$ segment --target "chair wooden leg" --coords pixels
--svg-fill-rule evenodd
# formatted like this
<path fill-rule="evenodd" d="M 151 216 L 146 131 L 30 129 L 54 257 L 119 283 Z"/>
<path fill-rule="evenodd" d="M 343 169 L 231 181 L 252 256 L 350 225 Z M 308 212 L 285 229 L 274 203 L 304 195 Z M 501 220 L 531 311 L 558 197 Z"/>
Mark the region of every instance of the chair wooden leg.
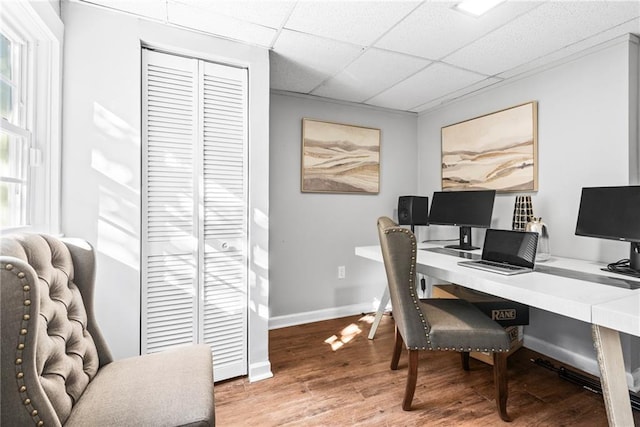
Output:
<path fill-rule="evenodd" d="M 463 370 L 468 371 L 470 370 L 469 362 L 470 354 L 469 352 L 461 352 L 461 361 Z"/>
<path fill-rule="evenodd" d="M 400 357 L 403 345 L 403 339 L 397 327 L 395 329 L 395 338 L 394 349 L 391 364 L 390 366 L 392 370 L 397 370 Z"/>
<path fill-rule="evenodd" d="M 506 406 L 507 406 L 508 390 L 507 363 L 507 357 L 508 353 L 502 352 L 493 352 L 493 360 L 494 364 L 493 366 L 494 382 L 497 408 L 501 419 L 507 422 L 511 421 L 510 417 L 508 416 Z"/>
<path fill-rule="evenodd" d="M 417 380 L 418 360 L 419 350 L 409 350 L 409 365 L 407 381 L 404 398 L 402 406 L 403 410 L 408 411 L 410 410 L 415 391 Z"/>

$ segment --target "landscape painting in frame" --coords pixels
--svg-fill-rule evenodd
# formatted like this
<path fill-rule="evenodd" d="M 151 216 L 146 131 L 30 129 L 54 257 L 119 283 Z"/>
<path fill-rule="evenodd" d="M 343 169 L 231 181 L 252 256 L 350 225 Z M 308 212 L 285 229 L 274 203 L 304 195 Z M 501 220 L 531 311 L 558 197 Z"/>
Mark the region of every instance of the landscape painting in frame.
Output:
<path fill-rule="evenodd" d="M 325 122 L 309 119 L 302 119 L 302 137 L 303 141 L 302 156 L 301 186 L 303 192 L 354 193 L 377 194 L 379 190 L 380 150 L 380 129 Z"/>
<path fill-rule="evenodd" d="M 442 148 L 442 190 L 479 190 L 490 189 L 503 192 L 537 191 L 537 102 L 534 101 L 442 128 L 441 138 Z"/>

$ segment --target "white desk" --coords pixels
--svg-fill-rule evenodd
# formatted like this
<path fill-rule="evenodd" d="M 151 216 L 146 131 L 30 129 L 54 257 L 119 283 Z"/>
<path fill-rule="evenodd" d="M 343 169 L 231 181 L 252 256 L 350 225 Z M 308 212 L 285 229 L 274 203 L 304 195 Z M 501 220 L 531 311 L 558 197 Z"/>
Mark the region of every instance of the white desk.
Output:
<path fill-rule="evenodd" d="M 598 325 L 636 336 L 640 336 L 640 294 L 636 294 L 626 297 L 609 301 L 593 307 L 592 322 Z"/>
<path fill-rule="evenodd" d="M 417 260 L 417 271 L 431 277 L 518 302 L 592 324 L 594 344 L 598 352 L 598 361 L 602 377 L 603 393 L 610 426 L 634 426 L 626 380 L 619 336 L 619 331 L 640 336 L 640 289 L 630 289 L 539 272 L 508 276 L 462 267 L 457 264 L 463 259 L 456 256 L 418 249 Z M 640 281 L 636 279 L 601 271 L 599 263 L 565 258 L 554 257 L 539 266 L 543 268 L 552 267 L 580 273 L 587 273 L 603 277 L 617 278 L 621 281 Z M 382 256 L 379 245 L 355 248 L 356 255 L 382 263 Z M 419 244 L 419 249 L 438 248 L 439 244 Z M 387 289 L 380 308 L 385 306 L 388 299 Z M 377 322 L 372 329 L 374 334 Z"/>

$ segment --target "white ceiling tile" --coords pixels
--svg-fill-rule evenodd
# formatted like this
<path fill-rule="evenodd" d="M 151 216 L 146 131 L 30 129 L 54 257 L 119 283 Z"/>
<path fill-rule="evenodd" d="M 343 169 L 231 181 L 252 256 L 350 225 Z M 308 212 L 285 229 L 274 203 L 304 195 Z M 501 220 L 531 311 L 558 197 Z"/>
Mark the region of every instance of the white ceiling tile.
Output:
<path fill-rule="evenodd" d="M 606 30 L 611 27 L 633 19 L 640 15 L 640 2 L 605 2 L 601 1 L 585 2 L 569 1 L 571 2 L 548 2 L 473 43 L 445 58 L 446 62 L 487 74 L 494 75 L 501 73 L 570 45 L 590 36 Z"/>
<path fill-rule="evenodd" d="M 483 80 L 485 76 L 439 63 L 435 63 L 366 102 L 369 104 L 402 110 L 410 110 L 415 107 Z"/>
<path fill-rule="evenodd" d="M 170 3 L 181 3 L 193 7 L 208 10 L 217 14 L 277 29 L 281 27 L 295 5 L 295 1 L 275 0 L 263 0 L 259 1 L 253 0 L 169 0 Z"/>
<path fill-rule="evenodd" d="M 287 91 L 307 94 L 330 76 L 326 73 L 310 68 L 305 67 L 304 65 L 271 51 L 270 54 L 270 89 Z"/>
<path fill-rule="evenodd" d="M 167 3 L 168 11 L 168 19 L 170 23 L 198 30 L 222 37 L 266 47 L 270 47 L 273 39 L 276 33 L 274 29 L 240 20 L 215 13 L 209 10 L 191 6 L 181 3 L 171 1 Z"/>
<path fill-rule="evenodd" d="M 271 57 L 271 83 L 275 89 L 292 90 L 308 93 L 324 80 L 336 74 L 362 53 L 362 49 L 357 46 L 297 32 L 284 30 L 277 39 Z M 288 87 L 295 84 L 295 89 Z M 303 80 L 308 77 L 307 83 Z M 278 74 L 283 71 L 283 75 Z"/>
<path fill-rule="evenodd" d="M 370 49 L 352 63 L 343 71 L 312 92 L 314 95 L 354 102 L 361 102 L 366 100 L 430 64 L 430 61 L 401 54 L 377 49 Z"/>
<path fill-rule="evenodd" d="M 85 2 L 102 6 L 158 20 L 165 21 L 167 15 L 166 0 L 84 0 Z"/>
<path fill-rule="evenodd" d="M 534 69 L 538 69 L 546 65 L 586 50 L 594 46 L 599 45 L 628 34 L 632 33 L 640 35 L 640 17 L 633 20 L 605 31 L 601 32 L 596 35 L 580 41 L 561 49 L 559 49 L 550 54 L 522 64 L 505 72 L 499 74 L 496 76 L 505 79 L 513 77 Z"/>
<path fill-rule="evenodd" d="M 416 1 L 301 1 L 296 6 L 286 24 L 285 28 L 361 45 L 365 46 L 370 44 L 378 38 L 420 3 Z"/>
<path fill-rule="evenodd" d="M 539 2 L 523 1 L 525 2 L 505 2 L 480 17 L 473 17 L 452 8 L 458 2 L 447 2 L 425 3 L 377 42 L 375 46 L 436 60 L 472 42 L 476 39 L 503 25 L 518 16 L 538 6 Z"/>

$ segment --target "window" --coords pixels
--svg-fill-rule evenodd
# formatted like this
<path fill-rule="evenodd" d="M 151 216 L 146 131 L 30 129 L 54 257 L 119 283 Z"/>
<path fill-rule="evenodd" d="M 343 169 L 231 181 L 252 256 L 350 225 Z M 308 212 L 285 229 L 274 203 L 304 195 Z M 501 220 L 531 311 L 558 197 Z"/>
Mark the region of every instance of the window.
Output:
<path fill-rule="evenodd" d="M 0 223 L 5 227 L 13 227 L 26 224 L 27 204 L 28 169 L 27 156 L 31 134 L 27 127 L 25 119 L 26 67 L 25 55 L 26 45 L 24 40 L 9 32 L 8 28 L 3 28 L 0 32 L 0 109 L 2 124 L 0 131 L 0 163 L 1 167 L 0 188 Z"/>
<path fill-rule="evenodd" d="M 0 15 L 0 227 L 2 231 L 21 229 L 36 230 L 46 232 L 58 232 L 59 213 L 60 129 L 60 78 L 62 23 L 48 3 L 8 2 L 3 5 Z"/>

